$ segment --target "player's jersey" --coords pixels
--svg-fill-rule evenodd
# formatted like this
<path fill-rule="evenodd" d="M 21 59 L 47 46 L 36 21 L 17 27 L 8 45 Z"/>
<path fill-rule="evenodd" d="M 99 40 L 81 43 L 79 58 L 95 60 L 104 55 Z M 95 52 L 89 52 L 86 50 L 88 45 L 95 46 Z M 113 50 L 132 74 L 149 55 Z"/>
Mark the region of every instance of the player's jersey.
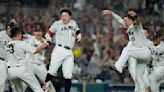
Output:
<path fill-rule="evenodd" d="M 5 50 L 5 46 L 10 40 L 11 42 L 11 38 L 4 32 L 6 31 L 1 31 L 0 34 L 0 58 L 6 59 Z"/>
<path fill-rule="evenodd" d="M 132 43 L 132 45 L 136 46 L 137 47 L 147 46 L 148 42 L 147 39 L 144 34 L 144 31 L 141 25 L 131 25 L 127 30 L 128 35 L 129 39 Z"/>
<path fill-rule="evenodd" d="M 131 41 L 131 45 L 138 47 L 148 46 L 146 45 L 148 44 L 147 41 L 148 43 L 147 39 L 144 34 L 144 29 L 143 31 L 142 25 L 133 25 L 132 23 L 131 27 L 130 25 L 126 32 L 128 33 L 129 40 Z M 115 20 L 117 20 L 120 24 L 124 25 L 125 21 L 119 16 L 116 14 L 112 12 L 112 14 Z"/>
<path fill-rule="evenodd" d="M 29 63 L 30 62 L 31 62 L 39 64 L 44 63 L 45 57 L 45 52 L 46 52 L 44 48 L 41 52 L 33 54 L 34 53 L 26 53 L 26 57 Z M 28 42 L 28 43 L 37 48 L 37 47 L 41 46 L 41 41 L 36 39 L 34 35 L 33 37 L 30 38 Z M 45 44 L 46 42 L 46 40 L 44 38 L 42 39 Z"/>
<path fill-rule="evenodd" d="M 60 44 L 64 46 L 70 46 L 68 47 L 73 48 L 75 42 L 76 32 L 77 31 L 79 30 L 77 23 L 73 20 L 69 20 L 71 21 L 67 24 L 64 24 L 62 20 L 61 20 L 54 22 L 50 28 L 49 30 L 53 33 L 55 33 L 55 42 L 56 44 Z"/>
<path fill-rule="evenodd" d="M 34 53 L 36 49 L 36 48 L 32 46 L 24 41 L 9 41 L 11 42 L 7 43 L 5 47 L 7 59 L 7 64 L 10 66 L 16 66 L 20 65 L 18 66 L 25 65 L 26 65 L 27 60 L 26 57 L 26 53 Z"/>
<path fill-rule="evenodd" d="M 164 42 L 160 41 L 162 42 L 160 44 L 156 46 L 151 46 L 154 48 L 151 49 L 153 60 L 153 65 L 158 66 L 164 66 Z"/>

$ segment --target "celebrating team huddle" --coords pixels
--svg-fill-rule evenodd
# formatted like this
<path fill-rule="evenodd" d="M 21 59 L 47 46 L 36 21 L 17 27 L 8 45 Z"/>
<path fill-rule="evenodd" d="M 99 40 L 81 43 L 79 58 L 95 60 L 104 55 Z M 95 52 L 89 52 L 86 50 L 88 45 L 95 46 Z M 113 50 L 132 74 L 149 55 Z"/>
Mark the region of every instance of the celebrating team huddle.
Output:
<path fill-rule="evenodd" d="M 3 82 L 0 86 L 0 92 L 3 92 L 5 87 L 5 83 L 8 78 L 12 85 L 14 85 L 13 91 L 18 92 L 24 92 L 28 85 L 34 92 L 43 92 L 43 90 L 40 85 L 39 80 L 45 86 L 44 92 L 55 92 L 55 88 L 52 85 L 53 83 L 58 69 L 61 65 L 62 63 L 63 68 L 63 72 L 65 79 L 65 92 L 70 92 L 71 84 L 72 73 L 74 66 L 74 61 L 72 49 L 76 40 L 78 43 L 81 39 L 81 35 L 80 30 L 77 25 L 75 21 L 71 19 L 71 11 L 67 9 L 62 9 L 60 13 L 61 17 L 61 20 L 57 21 L 53 24 L 52 25 L 46 35 L 46 39 L 45 39 L 41 36 L 43 35 L 41 29 L 39 29 L 39 25 L 36 24 L 33 31 L 33 35 L 30 35 L 22 31 L 19 27 L 15 27 L 15 25 L 13 22 L 8 25 L 6 25 L 6 30 L 1 32 L 0 34 L 1 40 L 1 58 L 0 58 L 2 62 L 1 67 L 2 71 L 0 76 L 2 76 L 1 82 Z M 45 50 L 52 41 L 51 35 L 52 36 L 54 36 L 50 33 L 55 33 L 55 41 L 56 45 L 52 53 L 52 56 L 50 66 L 48 72 L 44 63 L 45 59 Z M 38 77 L 39 81 L 37 79 Z"/>
<path fill-rule="evenodd" d="M 63 8 L 60 12 L 60 20 L 56 21 L 53 23 L 44 37 L 42 32 L 38 24 L 36 24 L 33 31 L 33 35 L 30 35 L 21 30 L 18 26 L 17 28 L 15 22 L 11 22 L 6 26 L 5 30 L 0 32 L 0 67 L 1 71 L 0 76 L 0 92 L 4 92 L 5 84 L 8 79 L 14 87 L 12 87 L 14 92 L 25 92 L 28 85 L 34 92 L 55 92 L 55 85 L 54 85 L 57 74 L 58 68 L 62 65 L 63 74 L 65 82 L 65 92 L 70 92 L 71 85 L 71 81 L 74 65 L 74 59 L 72 50 L 76 41 L 80 43 L 81 37 L 81 33 L 76 21 L 71 18 L 72 12 L 68 9 Z M 159 92 L 159 87 L 163 77 L 164 77 L 164 44 L 160 39 L 160 33 L 154 34 L 152 41 L 148 40 L 144 34 L 144 30 L 142 24 L 138 18 L 137 14 L 133 11 L 129 11 L 127 15 L 123 19 L 112 11 L 110 10 L 102 10 L 103 15 L 112 15 L 122 26 L 126 28 L 129 37 L 129 41 L 127 45 L 123 50 L 120 57 L 114 66 L 119 73 L 123 73 L 123 68 L 127 65 L 130 73 L 135 84 L 135 92 Z M 46 69 L 45 60 L 45 50 L 52 42 L 56 44 L 54 48 L 51 56 L 51 60 L 49 70 Z M 45 84 L 45 89 L 42 88 L 39 82 L 41 81 L 41 84 Z M 152 67 L 147 67 L 148 63 Z M 51 39 L 55 36 L 55 40 Z M 150 72 L 150 68 L 154 68 Z"/>

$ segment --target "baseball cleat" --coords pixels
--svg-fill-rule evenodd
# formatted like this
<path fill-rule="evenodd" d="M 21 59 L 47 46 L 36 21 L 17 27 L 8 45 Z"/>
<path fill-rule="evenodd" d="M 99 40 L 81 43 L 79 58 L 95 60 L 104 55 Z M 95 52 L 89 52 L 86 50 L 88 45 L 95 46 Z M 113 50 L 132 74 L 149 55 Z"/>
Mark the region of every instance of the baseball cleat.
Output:
<path fill-rule="evenodd" d="M 121 73 L 123 72 L 123 67 L 121 65 L 121 63 L 120 65 L 117 61 L 114 66 L 115 66 L 116 70 Z"/>

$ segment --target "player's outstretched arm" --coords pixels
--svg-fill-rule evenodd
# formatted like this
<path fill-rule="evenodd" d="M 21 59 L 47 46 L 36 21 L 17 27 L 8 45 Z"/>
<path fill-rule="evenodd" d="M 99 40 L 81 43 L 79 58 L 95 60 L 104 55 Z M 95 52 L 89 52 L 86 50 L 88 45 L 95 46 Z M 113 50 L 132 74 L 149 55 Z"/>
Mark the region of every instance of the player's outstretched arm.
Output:
<path fill-rule="evenodd" d="M 112 13 L 112 11 L 110 10 L 103 10 L 102 13 L 104 15 L 111 15 Z"/>
<path fill-rule="evenodd" d="M 33 53 L 38 53 L 43 49 L 44 49 L 49 45 L 46 43 L 42 43 L 42 45 L 40 47 L 36 48 L 35 52 Z"/>
<path fill-rule="evenodd" d="M 51 43 L 52 41 L 52 36 L 55 34 L 56 30 L 55 28 L 58 26 L 56 22 L 54 22 L 51 26 L 47 32 L 45 36 L 46 41 Z"/>
<path fill-rule="evenodd" d="M 116 21 L 118 21 L 120 24 L 124 25 L 124 20 L 118 15 L 112 11 L 110 10 L 103 10 L 102 13 L 104 15 L 112 15 Z"/>

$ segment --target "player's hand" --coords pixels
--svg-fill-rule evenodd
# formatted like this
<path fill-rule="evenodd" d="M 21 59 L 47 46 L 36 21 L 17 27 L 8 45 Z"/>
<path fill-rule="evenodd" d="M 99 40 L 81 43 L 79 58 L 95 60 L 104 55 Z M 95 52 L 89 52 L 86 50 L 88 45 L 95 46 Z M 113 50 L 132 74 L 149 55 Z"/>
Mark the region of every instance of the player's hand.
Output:
<path fill-rule="evenodd" d="M 103 10 L 102 13 L 104 15 L 108 15 L 112 14 L 112 11 L 110 10 Z"/>
<path fill-rule="evenodd" d="M 15 19 L 11 19 L 10 22 L 11 23 L 17 24 L 16 20 Z"/>
<path fill-rule="evenodd" d="M 80 43 L 82 36 L 81 38 L 81 34 L 82 33 L 78 34 L 76 38 L 78 43 L 79 41 Z"/>
<path fill-rule="evenodd" d="M 133 17 L 136 16 L 136 12 L 132 11 L 130 11 L 127 13 Z"/>
<path fill-rule="evenodd" d="M 52 42 L 52 39 L 49 34 L 47 34 L 45 35 L 46 41 Z"/>

